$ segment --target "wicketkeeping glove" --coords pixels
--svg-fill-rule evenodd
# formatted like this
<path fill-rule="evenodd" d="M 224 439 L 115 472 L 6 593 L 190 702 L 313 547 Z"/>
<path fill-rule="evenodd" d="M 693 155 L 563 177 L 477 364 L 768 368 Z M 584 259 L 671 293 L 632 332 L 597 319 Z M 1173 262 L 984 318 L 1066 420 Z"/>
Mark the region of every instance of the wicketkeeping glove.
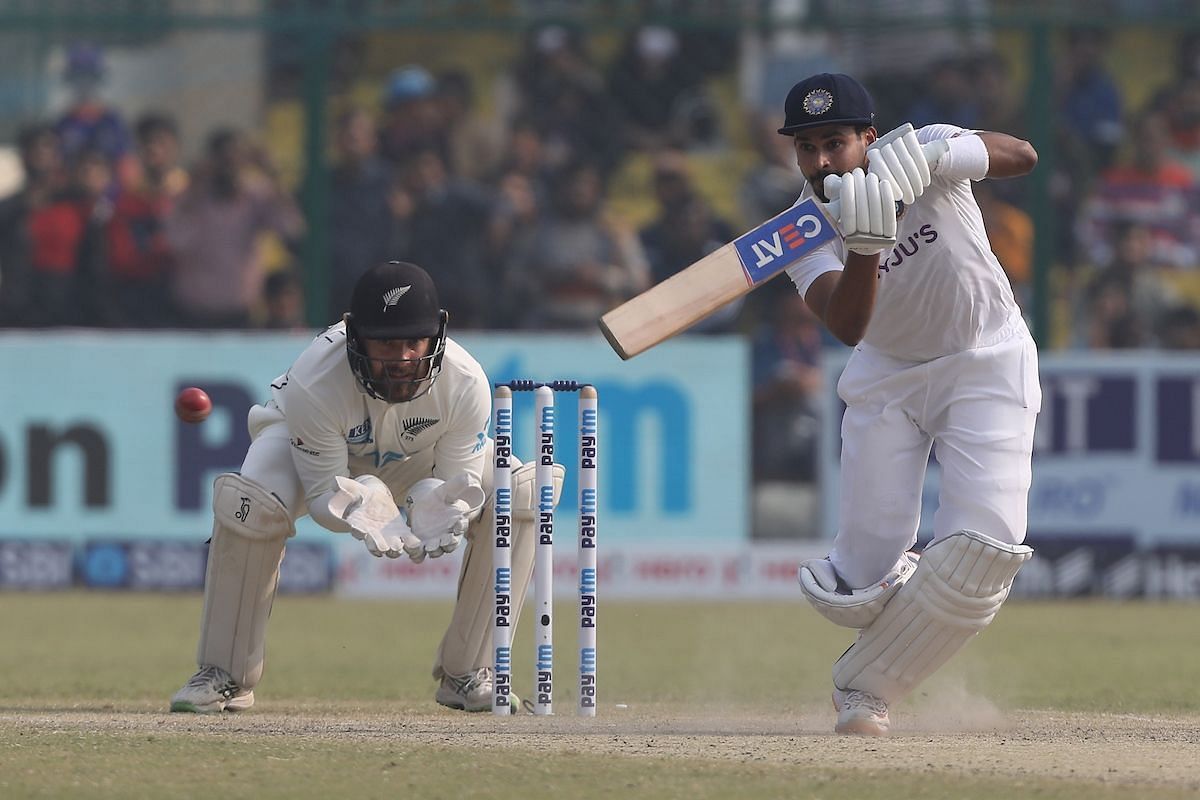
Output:
<path fill-rule="evenodd" d="M 471 476 L 463 473 L 447 481 L 431 478 L 419 481 L 411 487 L 405 501 L 408 523 L 416 542 L 405 541 L 405 551 L 414 562 L 419 563 L 427 556 L 435 558 L 455 550 L 466 531 L 471 517 L 484 504 L 486 497 L 482 488 Z"/>
<path fill-rule="evenodd" d="M 897 226 L 894 189 L 889 181 L 882 181 L 874 174 L 866 175 L 860 167 L 842 176 L 832 175 L 825 179 L 823 188 L 826 195 L 832 201 L 838 201 L 838 224 L 849 250 L 864 255 L 874 255 L 894 247 L 896 243 Z"/>
<path fill-rule="evenodd" d="M 911 204 L 922 195 L 931 182 L 931 171 L 929 155 L 918 141 L 916 133 L 911 124 L 906 124 L 881 137 L 867 148 L 868 164 L 868 173 L 890 182 L 904 204 Z"/>
<path fill-rule="evenodd" d="M 390 523 L 396 520 L 403 521 L 389 489 L 377 476 L 364 475 L 354 479 L 336 476 L 338 490 L 328 502 L 328 509 L 350 525 L 352 535 L 363 542 L 372 555 L 396 558 L 405 552 L 403 539 L 398 530 L 391 528 Z"/>

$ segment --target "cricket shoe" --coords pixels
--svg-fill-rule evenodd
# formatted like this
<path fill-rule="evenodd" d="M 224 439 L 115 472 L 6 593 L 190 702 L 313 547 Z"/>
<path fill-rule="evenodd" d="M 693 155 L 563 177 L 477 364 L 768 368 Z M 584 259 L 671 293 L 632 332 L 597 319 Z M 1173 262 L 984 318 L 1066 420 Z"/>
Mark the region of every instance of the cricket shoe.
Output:
<path fill-rule="evenodd" d="M 253 690 L 242 689 L 225 670 L 215 666 L 202 666 L 171 699 L 170 712 L 206 713 L 218 713 L 222 711 L 240 711 L 248 709 L 254 704 Z"/>
<path fill-rule="evenodd" d="M 888 736 L 890 725 L 887 701 L 867 692 L 859 690 L 843 690 L 835 688 L 833 692 L 833 705 L 838 714 L 835 732 L 842 734 L 851 734 L 865 736 Z"/>
<path fill-rule="evenodd" d="M 493 698 L 493 670 L 488 667 L 483 667 L 471 673 L 460 675 L 443 674 L 435 699 L 439 704 L 453 709 L 474 712 L 492 711 Z M 521 702 L 515 694 L 509 693 L 510 708 L 515 715 L 521 707 Z"/>

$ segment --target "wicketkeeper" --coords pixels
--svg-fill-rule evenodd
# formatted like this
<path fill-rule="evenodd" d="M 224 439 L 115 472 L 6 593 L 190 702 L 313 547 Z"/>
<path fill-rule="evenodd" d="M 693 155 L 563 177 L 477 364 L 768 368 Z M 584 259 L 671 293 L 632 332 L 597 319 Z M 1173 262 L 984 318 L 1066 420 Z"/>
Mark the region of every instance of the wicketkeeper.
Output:
<path fill-rule="evenodd" d="M 213 482 L 214 517 L 197 660 L 200 668 L 171 699 L 171 711 L 202 712 L 238 711 L 251 707 L 263 672 L 267 625 L 287 539 L 295 534 L 295 521 L 307 514 L 329 531 L 351 533 L 376 557 L 407 557 L 417 562 L 452 552 L 467 538 L 453 616 L 433 661 L 437 703 L 469 712 L 492 709 L 491 633 L 492 594 L 491 509 L 490 437 L 491 389 L 484 371 L 470 354 L 446 335 L 448 314 L 441 309 L 433 282 L 424 269 L 410 263 L 390 262 L 373 267 L 357 282 L 345 320 L 322 332 L 285 373 L 271 384 L 271 400 L 250 409 L 248 420 L 252 441 L 239 473 L 224 473 Z M 515 597 L 525 597 L 534 566 L 533 464 L 520 467 L 513 474 L 512 590 Z M 556 465 L 555 503 L 561 490 L 562 468 Z"/>

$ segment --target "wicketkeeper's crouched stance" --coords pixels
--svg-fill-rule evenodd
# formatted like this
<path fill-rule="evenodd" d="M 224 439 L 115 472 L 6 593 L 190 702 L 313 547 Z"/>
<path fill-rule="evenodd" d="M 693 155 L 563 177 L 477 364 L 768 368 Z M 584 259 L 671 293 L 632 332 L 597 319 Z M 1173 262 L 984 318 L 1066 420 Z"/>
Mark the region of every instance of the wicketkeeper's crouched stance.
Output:
<path fill-rule="evenodd" d="M 490 385 L 480 365 L 446 334 L 447 315 L 440 308 L 431 278 L 416 265 L 391 262 L 374 267 L 357 282 L 347 319 L 320 334 L 286 373 L 271 383 L 272 400 L 249 411 L 251 443 L 240 472 L 221 475 L 214 482 L 214 517 L 197 660 L 200 668 L 171 699 L 171 711 L 208 712 L 249 709 L 263 672 L 267 626 L 287 539 L 295 533 L 294 521 L 307 514 L 330 531 L 352 533 L 376 556 L 407 556 L 416 562 L 454 551 L 465 534 L 467 540 L 453 615 L 434 660 L 438 703 L 471 712 L 492 708 L 491 636 L 492 584 L 490 464 Z M 534 566 L 533 464 L 514 470 L 512 576 L 514 596 L 524 598 Z M 557 491 L 561 491 L 562 467 L 556 467 Z"/>

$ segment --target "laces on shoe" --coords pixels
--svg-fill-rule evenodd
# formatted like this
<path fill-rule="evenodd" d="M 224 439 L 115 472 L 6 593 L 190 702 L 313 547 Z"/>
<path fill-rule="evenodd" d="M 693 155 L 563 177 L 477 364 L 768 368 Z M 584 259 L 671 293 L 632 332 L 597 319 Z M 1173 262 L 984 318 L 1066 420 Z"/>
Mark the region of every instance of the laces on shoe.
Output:
<path fill-rule="evenodd" d="M 448 673 L 444 673 L 444 680 L 450 684 L 456 692 L 464 695 L 492 682 L 491 669 L 487 667 L 482 667 L 474 672 L 462 675 L 456 675 Z"/>
<path fill-rule="evenodd" d="M 213 666 L 203 666 L 188 682 L 188 686 L 200 688 L 208 687 L 226 699 L 230 699 L 240 691 L 238 684 L 221 668 Z"/>

